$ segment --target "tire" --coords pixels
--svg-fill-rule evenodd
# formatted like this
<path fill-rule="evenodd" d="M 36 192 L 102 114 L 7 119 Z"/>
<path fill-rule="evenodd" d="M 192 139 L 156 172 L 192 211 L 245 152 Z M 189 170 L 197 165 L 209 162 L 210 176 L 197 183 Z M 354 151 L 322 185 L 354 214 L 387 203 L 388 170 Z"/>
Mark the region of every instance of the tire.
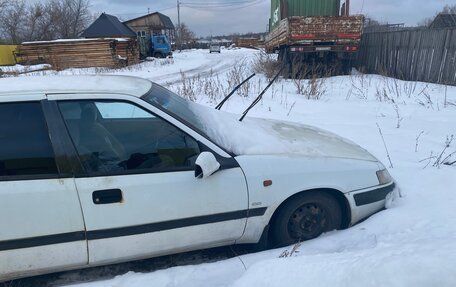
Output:
<path fill-rule="evenodd" d="M 342 61 L 342 71 L 343 75 L 350 75 L 352 70 L 352 62 L 353 61 L 349 60 L 346 59 Z"/>
<path fill-rule="evenodd" d="M 305 192 L 292 198 L 282 206 L 272 221 L 271 242 L 275 247 L 280 247 L 315 238 L 326 232 L 341 228 L 342 224 L 342 214 L 340 205 L 334 197 L 322 192 Z"/>

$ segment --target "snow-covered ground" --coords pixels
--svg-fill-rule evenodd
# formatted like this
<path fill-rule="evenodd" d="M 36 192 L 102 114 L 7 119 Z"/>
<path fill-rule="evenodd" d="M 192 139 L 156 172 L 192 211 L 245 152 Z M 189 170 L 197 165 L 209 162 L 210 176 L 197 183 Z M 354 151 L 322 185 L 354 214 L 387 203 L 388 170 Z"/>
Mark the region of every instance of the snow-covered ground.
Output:
<path fill-rule="evenodd" d="M 29 72 L 45 70 L 46 69 L 51 68 L 51 66 L 46 64 L 35 65 L 29 66 L 22 65 L 16 64 L 18 65 L 10 66 L 0 66 L 0 70 L 2 73 L 13 74 L 29 73 Z"/>
<path fill-rule="evenodd" d="M 250 112 L 249 116 L 289 121 L 316 126 L 338 134 L 363 146 L 386 165 L 391 166 L 385 147 L 389 150 L 392 167 L 390 171 L 402 189 L 403 197 L 397 200 L 391 208 L 376 214 L 365 221 L 346 230 L 331 232 L 313 240 L 302 243 L 291 256 L 281 256 L 285 250 L 291 251 L 292 247 L 266 251 L 212 263 L 175 267 L 150 273 L 129 273 L 109 280 L 76 285 L 80 287 L 193 286 L 374 286 L 456 286 L 456 166 L 443 165 L 444 159 L 456 151 L 456 140 L 450 141 L 456 133 L 456 87 L 401 81 L 376 75 L 364 75 L 353 73 L 357 75 L 333 77 L 322 80 L 296 82 L 280 79 L 265 95 L 262 101 Z M 57 74 L 108 73 L 138 76 L 156 81 L 203 105 L 214 107 L 233 84 L 233 79 L 241 74 L 244 78 L 250 73 L 260 52 L 241 48 L 240 50 L 223 50 L 221 54 L 209 54 L 208 50 L 199 50 L 176 53 L 175 58 L 143 63 L 137 66 L 114 71 L 95 69 L 66 70 Z M 241 94 L 236 94 L 221 110 L 240 115 L 267 84 L 266 77 L 258 74 Z M 297 94 L 297 85 L 302 87 L 303 95 Z M 56 74 L 53 70 L 37 74 Z"/>

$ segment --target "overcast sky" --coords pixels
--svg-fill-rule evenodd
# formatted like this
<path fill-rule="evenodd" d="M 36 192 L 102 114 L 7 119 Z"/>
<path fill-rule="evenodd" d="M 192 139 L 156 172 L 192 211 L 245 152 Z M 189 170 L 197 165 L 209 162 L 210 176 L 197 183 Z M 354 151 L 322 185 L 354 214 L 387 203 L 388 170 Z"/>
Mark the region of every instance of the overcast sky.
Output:
<path fill-rule="evenodd" d="M 250 32 L 266 32 L 270 11 L 270 0 L 180 0 L 184 4 L 181 8 L 181 21 L 185 23 L 199 36 L 203 36 Z M 404 23 L 408 25 L 415 25 L 423 19 L 433 15 L 447 4 L 454 5 L 456 0 L 351 0 L 351 6 L 352 14 L 363 14 L 383 22 L 396 23 Z M 137 17 L 151 12 L 159 11 L 171 18 L 175 25 L 177 25 L 177 17 L 176 0 L 109 0 L 91 0 L 93 12 L 103 12 L 116 15 L 124 20 Z M 228 6 L 221 8 L 201 9 L 185 7 L 185 3 L 206 3 L 210 3 L 248 2 L 242 7 Z"/>

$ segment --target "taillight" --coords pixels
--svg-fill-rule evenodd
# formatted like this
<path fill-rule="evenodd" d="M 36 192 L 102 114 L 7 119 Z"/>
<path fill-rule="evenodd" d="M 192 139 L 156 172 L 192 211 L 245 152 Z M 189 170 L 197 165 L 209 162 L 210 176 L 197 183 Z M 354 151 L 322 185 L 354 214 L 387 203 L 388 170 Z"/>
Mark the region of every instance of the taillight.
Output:
<path fill-rule="evenodd" d="M 356 46 L 349 46 L 345 47 L 345 50 L 348 52 L 354 52 L 358 51 L 358 47 Z"/>
<path fill-rule="evenodd" d="M 305 48 L 303 47 L 291 47 L 290 50 L 292 52 L 304 52 L 305 50 Z"/>

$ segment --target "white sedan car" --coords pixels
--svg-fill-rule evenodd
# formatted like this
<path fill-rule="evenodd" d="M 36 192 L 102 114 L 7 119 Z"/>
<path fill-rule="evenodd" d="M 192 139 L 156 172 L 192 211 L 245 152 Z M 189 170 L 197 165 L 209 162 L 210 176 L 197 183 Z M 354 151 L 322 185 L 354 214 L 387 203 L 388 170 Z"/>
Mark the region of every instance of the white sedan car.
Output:
<path fill-rule="evenodd" d="M 382 163 L 359 146 L 330 133 L 306 126 L 247 118 L 241 123 L 233 115 L 203 107 L 187 101 L 158 85 L 143 79 L 118 76 L 72 77 L 28 77 L 0 79 L 0 251 L 0 281 L 39 274 L 102 265 L 187 251 L 236 244 L 267 242 L 272 246 L 281 246 L 314 238 L 327 231 L 348 227 L 385 207 L 385 202 L 398 190 Z"/>
<path fill-rule="evenodd" d="M 212 43 L 209 48 L 210 53 L 221 53 L 221 46 L 220 44 Z"/>

